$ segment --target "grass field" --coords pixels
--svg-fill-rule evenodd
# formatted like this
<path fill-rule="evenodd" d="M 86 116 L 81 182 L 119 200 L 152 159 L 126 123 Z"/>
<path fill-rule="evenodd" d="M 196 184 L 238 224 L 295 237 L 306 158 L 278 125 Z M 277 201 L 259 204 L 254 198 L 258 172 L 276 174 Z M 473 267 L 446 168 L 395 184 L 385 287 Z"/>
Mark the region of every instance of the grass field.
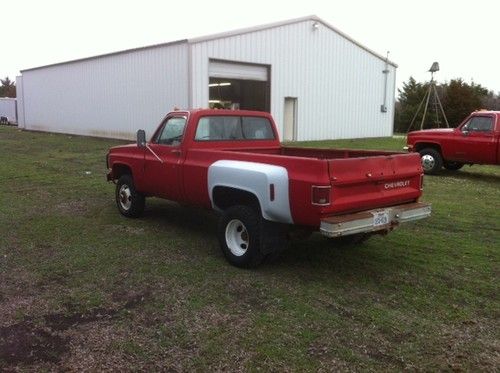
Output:
<path fill-rule="evenodd" d="M 114 204 L 114 185 L 105 182 L 105 153 L 113 141 L 72 136 L 25 132 L 1 126 L 0 131 L 0 370 L 167 370 L 329 370 L 443 370 L 496 371 L 500 365 L 499 323 L 500 167 L 478 166 L 425 179 L 425 201 L 433 203 L 433 217 L 401 228 L 386 237 L 375 237 L 352 249 L 335 248 L 330 241 L 316 234 L 307 241 L 294 242 L 278 261 L 253 270 L 240 270 L 227 264 L 220 251 L 215 235 L 217 217 L 211 213 L 153 199 L 148 200 L 144 217 L 133 221 L 120 216 Z M 397 149 L 403 147 L 403 139 L 372 139 L 368 140 L 309 143 L 304 145 Z"/>

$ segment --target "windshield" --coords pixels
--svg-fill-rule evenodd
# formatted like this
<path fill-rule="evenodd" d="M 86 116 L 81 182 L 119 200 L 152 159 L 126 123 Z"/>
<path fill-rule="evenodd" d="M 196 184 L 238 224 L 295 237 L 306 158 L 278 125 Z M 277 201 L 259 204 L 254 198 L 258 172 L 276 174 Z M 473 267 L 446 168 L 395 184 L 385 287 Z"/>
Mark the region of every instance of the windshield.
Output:
<path fill-rule="evenodd" d="M 243 116 L 208 116 L 200 118 L 195 136 L 195 140 L 200 141 L 214 141 L 237 140 L 271 140 L 275 139 L 271 124 L 268 118 Z"/>

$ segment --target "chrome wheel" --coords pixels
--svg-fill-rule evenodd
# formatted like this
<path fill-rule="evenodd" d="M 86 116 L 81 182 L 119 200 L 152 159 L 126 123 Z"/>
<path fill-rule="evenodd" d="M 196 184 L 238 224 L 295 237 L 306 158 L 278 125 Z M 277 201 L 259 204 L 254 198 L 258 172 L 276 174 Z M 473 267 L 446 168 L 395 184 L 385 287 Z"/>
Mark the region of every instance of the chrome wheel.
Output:
<path fill-rule="evenodd" d="M 131 208 L 132 202 L 132 196 L 130 188 L 127 184 L 123 184 L 120 188 L 119 193 L 119 203 L 122 209 L 126 211 L 127 211 Z"/>
<path fill-rule="evenodd" d="M 431 171 L 435 166 L 436 162 L 435 158 L 431 155 L 429 154 L 422 155 L 421 162 L 424 171 Z"/>
<path fill-rule="evenodd" d="M 233 255 L 237 256 L 241 256 L 245 254 L 249 246 L 249 235 L 247 230 L 245 226 L 241 221 L 237 219 L 233 219 L 227 224 L 225 232 L 225 238 L 227 246 Z"/>

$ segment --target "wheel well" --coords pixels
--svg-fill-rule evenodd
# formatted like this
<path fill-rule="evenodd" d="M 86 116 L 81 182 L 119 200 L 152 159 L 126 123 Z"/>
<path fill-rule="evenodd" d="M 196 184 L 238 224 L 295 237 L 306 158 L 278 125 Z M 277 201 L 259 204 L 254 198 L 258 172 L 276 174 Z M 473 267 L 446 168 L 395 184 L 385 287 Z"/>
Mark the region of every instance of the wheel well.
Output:
<path fill-rule="evenodd" d="M 256 209 L 260 214 L 260 204 L 258 199 L 253 193 L 239 189 L 228 187 L 220 186 L 216 186 L 213 190 L 212 199 L 213 197 L 213 203 L 218 209 L 224 210 L 232 206 L 239 205 L 244 205 L 249 206 Z"/>
<path fill-rule="evenodd" d="M 129 174 L 127 175 L 132 175 L 132 172 L 130 167 L 126 165 L 122 164 L 114 164 L 112 169 L 113 175 L 113 179 L 119 179 L 122 175 Z"/>
<path fill-rule="evenodd" d="M 441 149 L 440 145 L 433 143 L 417 143 L 415 146 L 415 150 L 418 152 L 423 149 L 428 148 L 432 148 L 439 152 L 441 155 Z"/>

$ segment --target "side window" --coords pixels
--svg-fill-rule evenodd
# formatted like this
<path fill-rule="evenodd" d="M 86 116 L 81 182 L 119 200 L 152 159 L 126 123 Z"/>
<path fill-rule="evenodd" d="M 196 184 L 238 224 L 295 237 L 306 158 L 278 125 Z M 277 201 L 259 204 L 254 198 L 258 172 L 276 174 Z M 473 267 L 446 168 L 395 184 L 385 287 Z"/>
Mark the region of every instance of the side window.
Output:
<path fill-rule="evenodd" d="M 182 140 L 186 123 L 186 118 L 182 117 L 172 117 L 167 120 L 160 133 L 156 141 L 159 144 L 175 146 L 180 144 Z"/>
<path fill-rule="evenodd" d="M 488 132 L 492 130 L 493 126 L 493 121 L 491 117 L 489 117 L 477 116 L 470 119 L 468 123 L 464 126 L 468 131 L 483 132 Z"/>

